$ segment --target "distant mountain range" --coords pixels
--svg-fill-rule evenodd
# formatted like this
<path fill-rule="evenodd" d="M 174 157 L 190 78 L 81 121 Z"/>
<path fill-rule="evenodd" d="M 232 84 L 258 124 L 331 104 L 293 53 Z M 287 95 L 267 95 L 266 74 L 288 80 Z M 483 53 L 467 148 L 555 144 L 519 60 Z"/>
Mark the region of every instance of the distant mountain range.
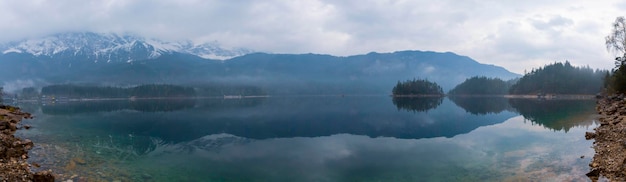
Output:
<path fill-rule="evenodd" d="M 201 44 L 195 44 L 190 41 L 169 42 L 156 39 L 149 39 L 137 36 L 127 35 L 107 34 L 86 32 L 80 33 L 63 33 L 37 39 L 26 40 L 4 44 L 0 44 L 0 50 L 3 54 L 16 53 L 22 53 L 29 54 L 36 57 L 41 57 L 61 59 L 68 59 L 77 58 L 83 61 L 104 62 L 116 62 L 121 61 L 130 62 L 137 60 L 155 59 L 163 55 L 175 53 L 184 53 L 198 56 L 207 59 L 227 59 L 253 52 L 250 50 L 241 48 L 231 49 L 225 49 L 220 47 L 218 43 L 214 42 Z"/>
<path fill-rule="evenodd" d="M 18 80 L 34 80 L 41 84 L 75 83 L 109 85 L 128 85 L 150 83 L 164 83 L 190 85 L 220 83 L 218 84 L 248 85 L 261 87 L 271 94 L 388 94 L 396 82 L 416 78 L 422 78 L 439 83 L 447 91 L 471 76 L 497 77 L 505 80 L 521 76 L 498 66 L 481 64 L 470 58 L 449 52 L 444 53 L 425 51 L 402 51 L 390 53 L 373 53 L 344 57 L 315 54 L 281 54 L 259 53 L 243 48 L 228 49 L 220 47 L 218 43 L 193 44 L 189 41 L 170 42 L 128 35 L 106 34 L 84 32 L 82 33 L 63 33 L 40 38 L 0 44 L 0 68 L 5 68 L 0 73 L 0 83 L 10 85 Z"/>

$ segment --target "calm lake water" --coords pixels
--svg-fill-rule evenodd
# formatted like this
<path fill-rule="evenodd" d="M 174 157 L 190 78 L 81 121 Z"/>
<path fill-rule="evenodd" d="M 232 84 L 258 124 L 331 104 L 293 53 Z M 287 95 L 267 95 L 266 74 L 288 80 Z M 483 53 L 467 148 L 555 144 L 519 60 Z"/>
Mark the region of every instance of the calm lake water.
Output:
<path fill-rule="evenodd" d="M 34 170 L 51 170 L 76 180 L 99 181 L 375 181 L 505 181 L 509 180 L 568 181 L 585 181 L 593 153 L 592 142 L 584 139 L 584 132 L 596 128 L 594 110 L 595 100 L 547 100 L 488 98 L 435 98 L 395 99 L 385 96 L 347 96 L 343 97 L 279 97 L 244 99 L 227 99 L 123 101 L 99 101 L 35 104 L 21 103 L 21 108 L 35 115 L 35 119 L 22 121 L 34 128 L 19 131 L 18 136 L 34 140 L 35 148 L 30 151 L 30 161 L 42 166 Z"/>

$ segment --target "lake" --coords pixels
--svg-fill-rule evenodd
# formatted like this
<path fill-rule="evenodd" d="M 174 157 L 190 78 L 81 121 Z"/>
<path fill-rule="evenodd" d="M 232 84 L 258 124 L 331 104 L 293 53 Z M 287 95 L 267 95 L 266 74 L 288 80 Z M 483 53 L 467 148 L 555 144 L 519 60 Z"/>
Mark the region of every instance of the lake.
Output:
<path fill-rule="evenodd" d="M 30 152 L 29 162 L 36 163 L 35 171 L 50 169 L 68 179 L 94 181 L 357 181 L 576 181 L 588 180 L 585 175 L 589 170 L 588 164 L 593 156 L 592 141 L 585 140 L 584 133 L 596 127 L 595 100 L 553 100 L 486 98 L 393 98 L 386 96 L 316 96 L 288 97 L 265 98 L 111 101 L 99 101 L 52 103 L 19 103 L 23 110 L 34 114 L 35 119 L 22 121 L 32 129 L 18 131 L 17 136 L 33 140 L 35 146 Z"/>

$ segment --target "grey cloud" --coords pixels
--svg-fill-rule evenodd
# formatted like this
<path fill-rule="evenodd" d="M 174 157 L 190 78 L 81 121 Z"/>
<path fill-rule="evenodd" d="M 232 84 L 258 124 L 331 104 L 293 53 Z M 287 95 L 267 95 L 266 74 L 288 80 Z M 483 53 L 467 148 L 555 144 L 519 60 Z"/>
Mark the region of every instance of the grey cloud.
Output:
<path fill-rule="evenodd" d="M 545 30 L 548 29 L 553 30 L 557 28 L 568 26 L 570 26 L 574 24 L 573 20 L 561 16 L 555 15 L 557 16 L 551 16 L 549 19 L 545 20 L 540 19 L 536 18 L 531 18 L 530 20 L 534 27 L 541 30 Z"/>
<path fill-rule="evenodd" d="M 260 51 L 283 53 L 313 53 L 332 54 L 341 56 L 366 53 L 371 51 L 384 52 L 412 49 L 440 51 L 451 51 L 467 55 L 482 62 L 504 66 L 520 73 L 522 68 L 535 66 L 537 61 L 551 62 L 557 59 L 581 60 L 571 62 L 582 64 L 595 63 L 599 67 L 609 68 L 611 64 L 604 65 L 596 59 L 607 57 L 607 53 L 593 47 L 604 47 L 602 39 L 612 20 L 621 14 L 616 2 L 598 3 L 586 1 L 511 1 L 479 0 L 459 1 L 448 0 L 438 1 L 385 1 L 371 0 L 355 1 L 305 0 L 283 1 L 279 0 L 257 1 L 184 0 L 180 1 L 169 0 L 153 1 L 145 0 L 123 1 L 110 0 L 104 1 L 77 1 L 69 0 L 47 1 L 10 1 L 0 1 L 0 42 L 10 41 L 42 36 L 65 31 L 126 32 L 169 40 L 189 39 L 198 42 L 217 41 L 225 45 L 235 47 L 245 47 Z M 521 26 L 504 28 L 505 22 L 520 22 Z M 505 48 L 491 46 L 515 46 Z M 588 55 L 579 55 L 584 51 Z"/>

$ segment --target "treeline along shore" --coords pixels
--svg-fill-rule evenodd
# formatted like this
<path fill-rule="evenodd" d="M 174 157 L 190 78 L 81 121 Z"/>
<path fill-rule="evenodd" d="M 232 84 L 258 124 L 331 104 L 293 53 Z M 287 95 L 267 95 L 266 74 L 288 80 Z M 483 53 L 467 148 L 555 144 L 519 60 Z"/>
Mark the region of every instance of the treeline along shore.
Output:
<path fill-rule="evenodd" d="M 450 90 L 446 94 L 438 84 L 425 79 L 415 79 L 402 82 L 398 81 L 396 85 L 392 90 L 392 96 L 396 97 L 419 96 L 442 96 L 446 95 L 451 96 L 503 96 L 513 98 L 567 99 L 588 98 L 592 98 L 601 92 L 606 85 L 604 81 L 609 77 L 609 72 L 602 70 L 596 70 L 586 67 L 577 67 L 573 66 L 568 62 L 551 64 L 538 69 L 534 69 L 520 78 L 506 81 L 498 78 L 489 78 L 482 76 L 475 76 L 467 79 Z"/>
<path fill-rule="evenodd" d="M 0 181 L 54 181 L 54 177 L 51 171 L 32 172 L 30 168 L 31 164 L 27 163 L 28 156 L 28 152 L 34 145 L 32 141 L 15 137 L 15 133 L 18 129 L 29 128 L 29 126 L 21 125 L 20 122 L 24 119 L 32 118 L 31 114 L 22 112 L 19 108 L 5 105 L 0 105 Z M 36 166 L 38 164 L 32 164 Z"/>
<path fill-rule="evenodd" d="M 104 86 L 82 85 L 65 84 L 61 85 L 51 85 L 45 86 L 40 89 L 32 87 L 24 88 L 19 93 L 15 93 L 7 97 L 19 100 L 38 100 L 47 101 L 54 100 L 58 101 L 93 100 L 110 100 L 141 99 L 188 98 L 213 98 L 217 97 L 228 98 L 238 98 L 261 97 L 268 95 L 260 88 L 251 86 L 234 86 L 212 85 L 190 86 L 185 86 L 161 84 L 148 84 L 131 87 L 118 87 Z"/>

